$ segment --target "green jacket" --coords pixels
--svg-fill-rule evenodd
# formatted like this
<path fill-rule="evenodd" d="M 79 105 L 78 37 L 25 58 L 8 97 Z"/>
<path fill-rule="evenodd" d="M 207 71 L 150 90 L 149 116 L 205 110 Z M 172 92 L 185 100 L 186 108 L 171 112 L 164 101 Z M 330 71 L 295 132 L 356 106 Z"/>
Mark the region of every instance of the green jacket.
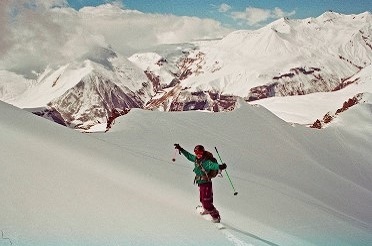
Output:
<path fill-rule="evenodd" d="M 196 174 L 195 181 L 198 184 L 210 182 L 210 178 L 209 181 L 206 177 L 206 175 L 201 168 L 196 162 L 197 159 L 196 156 L 183 149 L 182 148 L 181 152 L 188 160 L 194 163 L 194 167 L 193 172 Z M 219 164 L 210 160 L 202 160 L 201 163 L 202 166 L 207 173 L 211 170 L 218 170 L 219 168 Z"/>

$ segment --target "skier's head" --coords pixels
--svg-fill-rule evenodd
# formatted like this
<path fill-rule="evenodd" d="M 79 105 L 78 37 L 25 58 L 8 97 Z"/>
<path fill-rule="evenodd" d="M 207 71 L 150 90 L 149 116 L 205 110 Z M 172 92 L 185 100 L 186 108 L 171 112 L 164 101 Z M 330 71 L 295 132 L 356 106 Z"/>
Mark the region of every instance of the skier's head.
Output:
<path fill-rule="evenodd" d="M 203 156 L 205 150 L 203 146 L 202 145 L 198 145 L 196 146 L 195 146 L 194 150 L 195 156 L 196 154 L 197 159 L 201 159 Z"/>

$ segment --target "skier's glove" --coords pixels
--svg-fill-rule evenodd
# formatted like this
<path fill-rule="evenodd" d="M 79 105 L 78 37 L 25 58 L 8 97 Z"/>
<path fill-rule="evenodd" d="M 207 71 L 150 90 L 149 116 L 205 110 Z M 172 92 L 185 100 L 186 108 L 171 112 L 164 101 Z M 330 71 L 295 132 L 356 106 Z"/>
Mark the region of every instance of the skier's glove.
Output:
<path fill-rule="evenodd" d="M 228 166 L 224 163 L 220 165 L 219 164 L 219 169 L 222 170 L 226 169 L 227 167 Z"/>
<path fill-rule="evenodd" d="M 175 148 L 175 149 L 179 150 L 180 155 L 181 153 L 180 152 L 184 149 L 178 144 L 174 144 Z"/>

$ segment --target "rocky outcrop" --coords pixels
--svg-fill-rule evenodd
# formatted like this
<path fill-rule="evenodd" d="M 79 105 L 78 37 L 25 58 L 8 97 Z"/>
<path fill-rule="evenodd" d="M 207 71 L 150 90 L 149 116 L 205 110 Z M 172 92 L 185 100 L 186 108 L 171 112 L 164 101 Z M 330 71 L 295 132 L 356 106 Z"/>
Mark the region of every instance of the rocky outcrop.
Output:
<path fill-rule="evenodd" d="M 191 75 L 193 74 L 198 75 L 202 73 L 203 73 L 202 68 L 202 64 L 204 60 L 205 55 L 203 52 L 199 51 L 194 55 L 194 53 L 193 56 L 187 56 L 190 53 L 186 52 L 184 53 L 186 57 L 181 57 L 181 58 L 177 64 L 178 69 L 179 67 L 179 72 L 177 76 L 179 80 L 183 80 L 187 78 Z"/>
<path fill-rule="evenodd" d="M 144 72 L 147 77 L 149 81 L 151 81 L 153 86 L 154 92 L 156 92 L 160 90 L 161 89 L 160 76 L 155 74 L 154 72 L 147 70 L 144 71 Z"/>
<path fill-rule="evenodd" d="M 185 90 L 180 92 L 178 96 L 173 100 L 170 106 L 169 111 L 178 111 L 201 110 L 206 110 L 214 112 L 226 111 L 233 110 L 237 101 L 239 97 L 231 95 L 224 95 L 217 92 L 204 91 L 192 92 Z"/>
<path fill-rule="evenodd" d="M 34 114 L 39 116 L 50 120 L 56 123 L 64 126 L 68 126 L 68 124 L 62 116 L 57 110 L 52 107 L 48 107 L 46 108 L 42 108 L 29 110 Z"/>
<path fill-rule="evenodd" d="M 63 119 L 66 125 L 70 127 L 86 130 L 92 126 L 98 124 L 107 123 L 114 110 L 121 111 L 127 111 L 132 108 L 143 108 L 144 102 L 140 97 L 141 92 L 134 92 L 125 87 L 124 88 L 120 87 L 111 81 L 97 74 L 91 74 L 82 80 L 75 86 L 59 97 L 50 102 L 48 105 L 52 112 L 57 112 Z"/>
<path fill-rule="evenodd" d="M 338 90 L 343 88 L 350 84 L 351 84 L 357 81 L 349 81 L 346 79 L 339 79 L 336 75 L 332 75 L 325 73 L 324 74 L 320 68 L 313 67 L 307 68 L 297 67 L 293 68 L 288 72 L 272 78 L 272 82 L 265 85 L 258 86 L 251 88 L 246 99 L 248 101 L 253 101 L 265 98 L 273 97 L 278 96 L 284 96 L 303 95 L 318 92 L 328 92 Z"/>
<path fill-rule="evenodd" d="M 107 120 L 106 129 L 106 133 L 111 128 L 115 121 L 115 119 L 126 114 L 130 112 L 130 108 L 121 109 L 115 108 L 113 108 L 110 112 L 109 116 Z"/>
<path fill-rule="evenodd" d="M 319 129 L 323 128 L 326 124 L 330 123 L 336 116 L 343 112 L 347 110 L 351 107 L 359 103 L 359 102 L 362 98 L 362 95 L 364 94 L 357 94 L 357 95 L 351 98 L 344 102 L 341 108 L 337 109 L 335 113 L 333 114 L 330 112 L 324 115 L 322 120 L 317 119 L 310 127 L 313 128 Z"/>

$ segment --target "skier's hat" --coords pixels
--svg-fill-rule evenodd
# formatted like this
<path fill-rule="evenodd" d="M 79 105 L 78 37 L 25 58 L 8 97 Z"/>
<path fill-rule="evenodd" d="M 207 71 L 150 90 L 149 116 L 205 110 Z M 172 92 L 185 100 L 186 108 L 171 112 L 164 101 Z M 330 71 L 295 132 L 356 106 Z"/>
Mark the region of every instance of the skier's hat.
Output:
<path fill-rule="evenodd" d="M 205 151 L 204 146 L 200 145 L 196 145 L 194 149 L 194 152 L 204 152 Z"/>

